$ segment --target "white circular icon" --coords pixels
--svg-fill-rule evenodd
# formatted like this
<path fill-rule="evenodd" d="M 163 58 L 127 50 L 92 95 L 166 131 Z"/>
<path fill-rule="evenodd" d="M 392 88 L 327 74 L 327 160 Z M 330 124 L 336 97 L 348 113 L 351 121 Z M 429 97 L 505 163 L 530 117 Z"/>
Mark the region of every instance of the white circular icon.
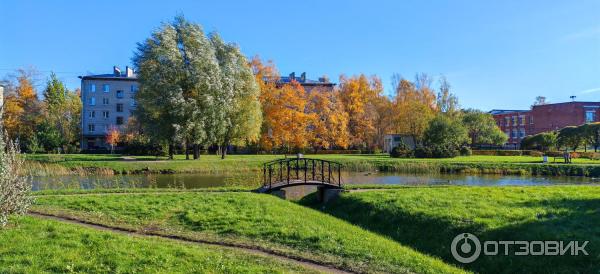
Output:
<path fill-rule="evenodd" d="M 479 256 L 481 252 L 481 245 L 479 239 L 475 235 L 468 233 L 461 233 L 454 238 L 451 244 L 451 252 L 454 258 L 458 261 L 462 263 L 470 263 L 475 261 Z M 458 247 L 460 244 L 460 253 Z"/>

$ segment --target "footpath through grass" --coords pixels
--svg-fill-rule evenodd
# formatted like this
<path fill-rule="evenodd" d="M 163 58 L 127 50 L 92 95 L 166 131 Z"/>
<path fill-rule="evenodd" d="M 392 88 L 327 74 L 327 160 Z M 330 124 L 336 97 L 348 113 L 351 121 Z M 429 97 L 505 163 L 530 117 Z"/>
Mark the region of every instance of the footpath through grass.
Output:
<path fill-rule="evenodd" d="M 600 187 L 589 186 L 502 187 L 453 187 L 405 187 L 401 189 L 344 193 L 340 199 L 324 206 L 314 204 L 308 197 L 303 202 L 330 214 L 394 240 L 424 253 L 439 257 L 450 263 L 460 265 L 467 269 L 483 273 L 598 273 L 600 269 Z M 475 234 L 482 242 L 488 240 L 520 241 L 547 240 L 588 242 L 586 249 L 588 256 L 482 256 L 474 263 L 462 265 L 453 258 L 450 251 L 451 242 L 456 235 L 467 232 Z"/>
<path fill-rule="evenodd" d="M 185 244 L 154 238 L 133 237 L 81 227 L 77 225 L 30 217 L 12 218 L 10 227 L 0 229 L 0 273 L 285 273 L 311 273 L 315 271 L 264 256 L 249 254 L 234 250 L 204 245 Z"/>
<path fill-rule="evenodd" d="M 107 155 L 88 155 L 78 154 L 56 155 L 40 154 L 38 155 L 27 155 L 29 170 L 38 175 L 54 175 L 74 173 L 81 174 L 121 174 L 144 173 L 246 173 L 259 172 L 262 168 L 262 163 L 283 157 L 283 155 L 230 155 L 222 160 L 219 156 L 211 155 L 202 155 L 200 160 L 185 160 L 184 155 L 177 155 L 175 160 L 167 160 L 163 157 Z M 473 173 L 496 174 L 551 175 L 600 176 L 600 160 L 574 159 L 573 164 L 553 163 L 543 164 L 541 157 L 521 156 L 473 156 L 442 159 L 413 159 L 391 158 L 383 153 L 374 155 L 305 155 L 307 157 L 337 161 L 343 163 L 347 171 L 388 171 L 426 173 Z"/>
<path fill-rule="evenodd" d="M 177 235 L 193 239 L 201 239 L 259 248 L 296 257 L 309 259 L 352 271 L 378 273 L 458 273 L 463 271 L 447 264 L 438 259 L 425 255 L 392 240 L 315 210 L 265 194 L 220 192 L 205 192 L 122 195 L 117 194 L 95 195 L 38 196 L 32 209 L 36 211 L 76 218 L 102 224 L 121 227 L 167 235 Z"/>

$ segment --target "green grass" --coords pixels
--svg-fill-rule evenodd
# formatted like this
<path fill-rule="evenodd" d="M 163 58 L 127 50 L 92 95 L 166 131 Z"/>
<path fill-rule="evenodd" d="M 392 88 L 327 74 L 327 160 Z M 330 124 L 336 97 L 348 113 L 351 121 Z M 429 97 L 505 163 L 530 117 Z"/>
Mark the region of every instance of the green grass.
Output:
<path fill-rule="evenodd" d="M 256 247 L 334 265 L 341 268 L 362 272 L 427 273 L 454 273 L 462 271 L 434 258 L 415 251 L 394 241 L 323 213 L 269 195 L 249 193 L 205 192 L 189 193 L 142 194 L 132 195 L 96 195 L 38 196 L 32 210 L 54 214 L 68 216 L 104 224 L 169 235 L 177 235 L 194 239 L 202 239 Z"/>
<path fill-rule="evenodd" d="M 483 273 L 597 273 L 600 269 L 600 188 L 591 186 L 502 187 L 407 187 L 393 190 L 344 193 L 341 198 L 325 206 L 313 205 L 327 213 L 392 239 L 404 245 L 412 247 L 424 253 L 439 257 L 452 264 L 460 264 L 452 258 L 449 248 L 452 240 L 459 233 L 468 232 L 478 236 L 481 241 L 490 240 L 535 240 L 590 241 L 586 249 L 590 256 L 482 256 L 475 263 L 463 265 L 467 269 Z M 304 203 L 311 205 L 311 199 L 304 199 Z"/>
<path fill-rule="evenodd" d="M 159 158 L 148 156 L 126 156 L 136 160 L 125 159 L 120 155 L 87 155 L 79 154 L 51 155 L 41 154 L 39 155 L 27 155 L 29 168 L 34 174 L 47 175 L 70 173 L 83 174 L 105 174 L 160 173 L 248 173 L 261 171 L 262 163 L 283 157 L 279 155 L 231 155 L 222 161 L 219 156 L 211 155 L 202 155 L 200 160 L 185 160 L 183 155 L 177 155 L 175 160 L 169 161 L 164 158 Z M 474 156 L 443 159 L 403 159 L 391 158 L 387 155 L 379 154 L 377 155 L 305 155 L 309 157 L 337 161 L 344 164 L 346 170 L 355 171 L 369 171 L 373 170 L 424 173 L 434 173 L 438 172 L 453 173 L 475 173 L 498 174 L 600 176 L 600 160 L 580 159 L 574 159 L 572 164 L 552 163 L 543 165 L 541 157 L 521 156 Z"/>
<path fill-rule="evenodd" d="M 30 217 L 12 218 L 10 227 L 0 230 L 0 273 L 7 273 L 264 273 L 287 273 L 291 272 L 302 273 L 311 273 L 312 271 L 290 263 L 284 263 L 268 257 L 257 255 L 250 255 L 239 251 L 204 245 L 187 244 L 150 237 L 133 237 L 110 232 L 105 232 L 70 224 Z"/>

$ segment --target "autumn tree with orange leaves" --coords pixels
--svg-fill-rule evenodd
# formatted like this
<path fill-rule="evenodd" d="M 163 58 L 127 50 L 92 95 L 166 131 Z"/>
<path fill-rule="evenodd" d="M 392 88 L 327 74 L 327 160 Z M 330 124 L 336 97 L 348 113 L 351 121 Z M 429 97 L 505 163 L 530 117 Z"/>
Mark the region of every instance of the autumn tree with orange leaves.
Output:
<path fill-rule="evenodd" d="M 21 147 L 25 147 L 35 138 L 36 126 L 42 120 L 40 102 L 33 84 L 33 71 L 18 70 L 16 78 L 16 85 L 10 86 L 5 97 L 4 114 L 4 123 L 9 139 L 19 141 Z"/>
<path fill-rule="evenodd" d="M 348 124 L 349 118 L 340 99 L 338 91 L 332 91 L 316 88 L 311 91 L 308 97 L 308 101 L 307 112 L 315 115 L 310 126 L 310 138 L 309 143 L 315 152 L 320 149 L 331 149 L 337 147 L 344 149 L 348 147 L 348 141 L 349 137 L 348 130 Z"/>
<path fill-rule="evenodd" d="M 393 129 L 397 133 L 411 136 L 416 144 L 420 144 L 424 133 L 428 126 L 430 121 L 434 118 L 437 112 L 436 100 L 436 96 L 434 92 L 431 88 L 431 79 L 425 74 L 417 75 L 414 83 L 401 77 L 396 75 L 394 79 L 394 87 L 396 94 L 394 102 L 394 125 Z"/>
<path fill-rule="evenodd" d="M 287 151 L 297 150 L 302 149 L 308 145 L 309 134 L 308 129 L 308 125 L 315 119 L 315 115 L 310 114 L 305 111 L 307 106 L 306 93 L 304 89 L 299 83 L 295 81 L 281 85 L 278 81 L 280 79 L 279 74 L 274 64 L 270 61 L 265 64 L 261 61 L 259 57 L 254 57 L 250 64 L 254 73 L 260 89 L 260 94 L 259 98 L 263 113 L 263 123 L 261 131 L 261 137 L 259 143 L 262 148 L 269 151 L 280 149 Z"/>
<path fill-rule="evenodd" d="M 118 143 L 121 137 L 121 133 L 118 128 L 114 127 L 112 128 L 110 128 L 105 137 L 106 141 L 106 143 L 110 145 L 111 149 L 111 154 L 114 153 L 114 149 Z"/>
<path fill-rule="evenodd" d="M 339 91 L 341 101 L 349 118 L 348 124 L 349 138 L 349 145 L 355 148 L 371 150 L 376 147 L 378 142 L 377 137 L 377 122 L 378 115 L 376 106 L 376 102 L 382 95 L 383 87 L 380 79 L 374 76 L 368 77 L 362 74 L 348 78 L 344 75 L 340 76 Z"/>

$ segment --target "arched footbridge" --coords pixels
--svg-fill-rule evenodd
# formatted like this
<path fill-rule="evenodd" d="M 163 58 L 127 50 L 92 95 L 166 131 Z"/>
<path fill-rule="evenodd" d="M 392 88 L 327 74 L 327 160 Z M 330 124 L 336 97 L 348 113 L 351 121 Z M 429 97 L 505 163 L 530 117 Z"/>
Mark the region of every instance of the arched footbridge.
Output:
<path fill-rule="evenodd" d="M 319 159 L 305 158 L 298 157 L 296 158 L 288 158 L 271 161 L 263 164 L 263 186 L 256 191 L 262 193 L 268 193 L 292 186 L 312 185 L 330 189 L 342 189 L 341 171 L 342 165 L 337 162 Z"/>

